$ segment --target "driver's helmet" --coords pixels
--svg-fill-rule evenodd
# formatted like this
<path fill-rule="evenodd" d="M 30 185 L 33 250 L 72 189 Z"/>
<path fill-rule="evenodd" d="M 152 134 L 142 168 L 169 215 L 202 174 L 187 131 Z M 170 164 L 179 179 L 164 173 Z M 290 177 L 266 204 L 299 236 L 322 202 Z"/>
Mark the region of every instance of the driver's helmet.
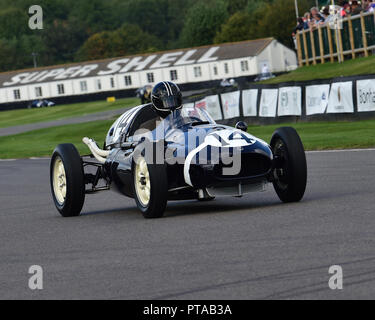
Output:
<path fill-rule="evenodd" d="M 152 91 L 151 98 L 152 104 L 158 114 L 164 118 L 168 116 L 173 111 L 181 109 L 183 105 L 182 102 L 182 94 L 179 88 L 175 83 L 171 82 L 161 82 L 154 86 Z"/>

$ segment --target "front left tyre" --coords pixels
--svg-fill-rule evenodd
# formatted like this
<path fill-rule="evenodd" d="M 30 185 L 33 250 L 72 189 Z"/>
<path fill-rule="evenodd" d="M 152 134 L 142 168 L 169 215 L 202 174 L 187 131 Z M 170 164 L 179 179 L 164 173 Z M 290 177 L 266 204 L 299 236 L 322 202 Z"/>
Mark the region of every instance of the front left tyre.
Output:
<path fill-rule="evenodd" d="M 144 157 L 140 156 L 133 164 L 133 192 L 136 203 L 143 216 L 147 219 L 162 218 L 166 208 L 168 197 L 168 184 L 166 166 L 158 164 L 148 164 Z"/>
<path fill-rule="evenodd" d="M 51 190 L 54 202 L 57 209 L 63 217 L 72 217 L 79 216 L 83 207 L 85 196 L 85 187 L 83 166 L 81 158 L 75 146 L 71 144 L 61 144 L 54 150 L 51 161 L 50 168 L 50 178 Z"/>

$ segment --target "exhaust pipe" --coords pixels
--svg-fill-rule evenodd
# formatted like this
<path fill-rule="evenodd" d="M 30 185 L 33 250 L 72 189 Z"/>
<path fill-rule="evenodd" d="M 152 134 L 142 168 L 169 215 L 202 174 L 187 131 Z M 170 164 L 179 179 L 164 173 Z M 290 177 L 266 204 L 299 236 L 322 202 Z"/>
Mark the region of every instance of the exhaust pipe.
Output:
<path fill-rule="evenodd" d="M 82 139 L 83 143 L 87 145 L 90 150 L 95 158 L 101 163 L 104 164 L 106 161 L 106 159 L 110 153 L 110 151 L 106 151 L 99 148 L 94 140 L 86 137 Z"/>

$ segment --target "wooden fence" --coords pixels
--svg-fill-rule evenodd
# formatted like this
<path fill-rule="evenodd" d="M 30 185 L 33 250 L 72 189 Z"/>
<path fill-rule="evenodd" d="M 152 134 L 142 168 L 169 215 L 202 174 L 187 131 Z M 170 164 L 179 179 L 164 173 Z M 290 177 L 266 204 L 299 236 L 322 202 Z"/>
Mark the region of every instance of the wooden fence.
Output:
<path fill-rule="evenodd" d="M 342 25 L 342 29 L 331 28 L 330 24 L 321 25 L 315 29 L 311 29 L 298 32 L 296 36 L 299 66 L 321 63 L 328 61 L 333 62 L 337 60 L 343 61 L 348 58 L 354 59 L 359 55 L 369 57 L 369 52 L 375 49 L 375 12 L 373 13 L 364 13 L 346 18 L 341 21 Z"/>

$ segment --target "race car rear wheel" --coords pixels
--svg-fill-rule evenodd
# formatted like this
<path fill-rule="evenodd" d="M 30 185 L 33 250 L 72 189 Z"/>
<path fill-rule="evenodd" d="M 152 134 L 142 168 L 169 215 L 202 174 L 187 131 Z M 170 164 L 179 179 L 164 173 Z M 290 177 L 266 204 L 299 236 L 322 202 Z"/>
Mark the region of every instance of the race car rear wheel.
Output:
<path fill-rule="evenodd" d="M 295 129 L 290 127 L 284 127 L 276 130 L 271 140 L 271 145 L 277 165 L 274 171 L 274 187 L 280 199 L 281 200 L 286 203 L 297 202 L 301 200 L 305 194 L 307 181 L 307 168 L 305 151 L 301 140 Z"/>
<path fill-rule="evenodd" d="M 165 165 L 151 164 L 147 163 L 144 157 L 139 157 L 133 166 L 134 185 L 134 197 L 137 205 L 144 217 L 148 219 L 155 218 L 161 218 L 164 214 L 167 202 L 168 189 L 167 174 Z"/>
<path fill-rule="evenodd" d="M 54 152 L 51 160 L 50 171 L 50 181 L 52 194 L 55 205 L 57 209 L 63 217 L 74 217 L 80 215 L 85 199 L 85 187 L 83 167 L 81 158 L 76 148 L 71 144 L 62 144 L 57 147 Z"/>

